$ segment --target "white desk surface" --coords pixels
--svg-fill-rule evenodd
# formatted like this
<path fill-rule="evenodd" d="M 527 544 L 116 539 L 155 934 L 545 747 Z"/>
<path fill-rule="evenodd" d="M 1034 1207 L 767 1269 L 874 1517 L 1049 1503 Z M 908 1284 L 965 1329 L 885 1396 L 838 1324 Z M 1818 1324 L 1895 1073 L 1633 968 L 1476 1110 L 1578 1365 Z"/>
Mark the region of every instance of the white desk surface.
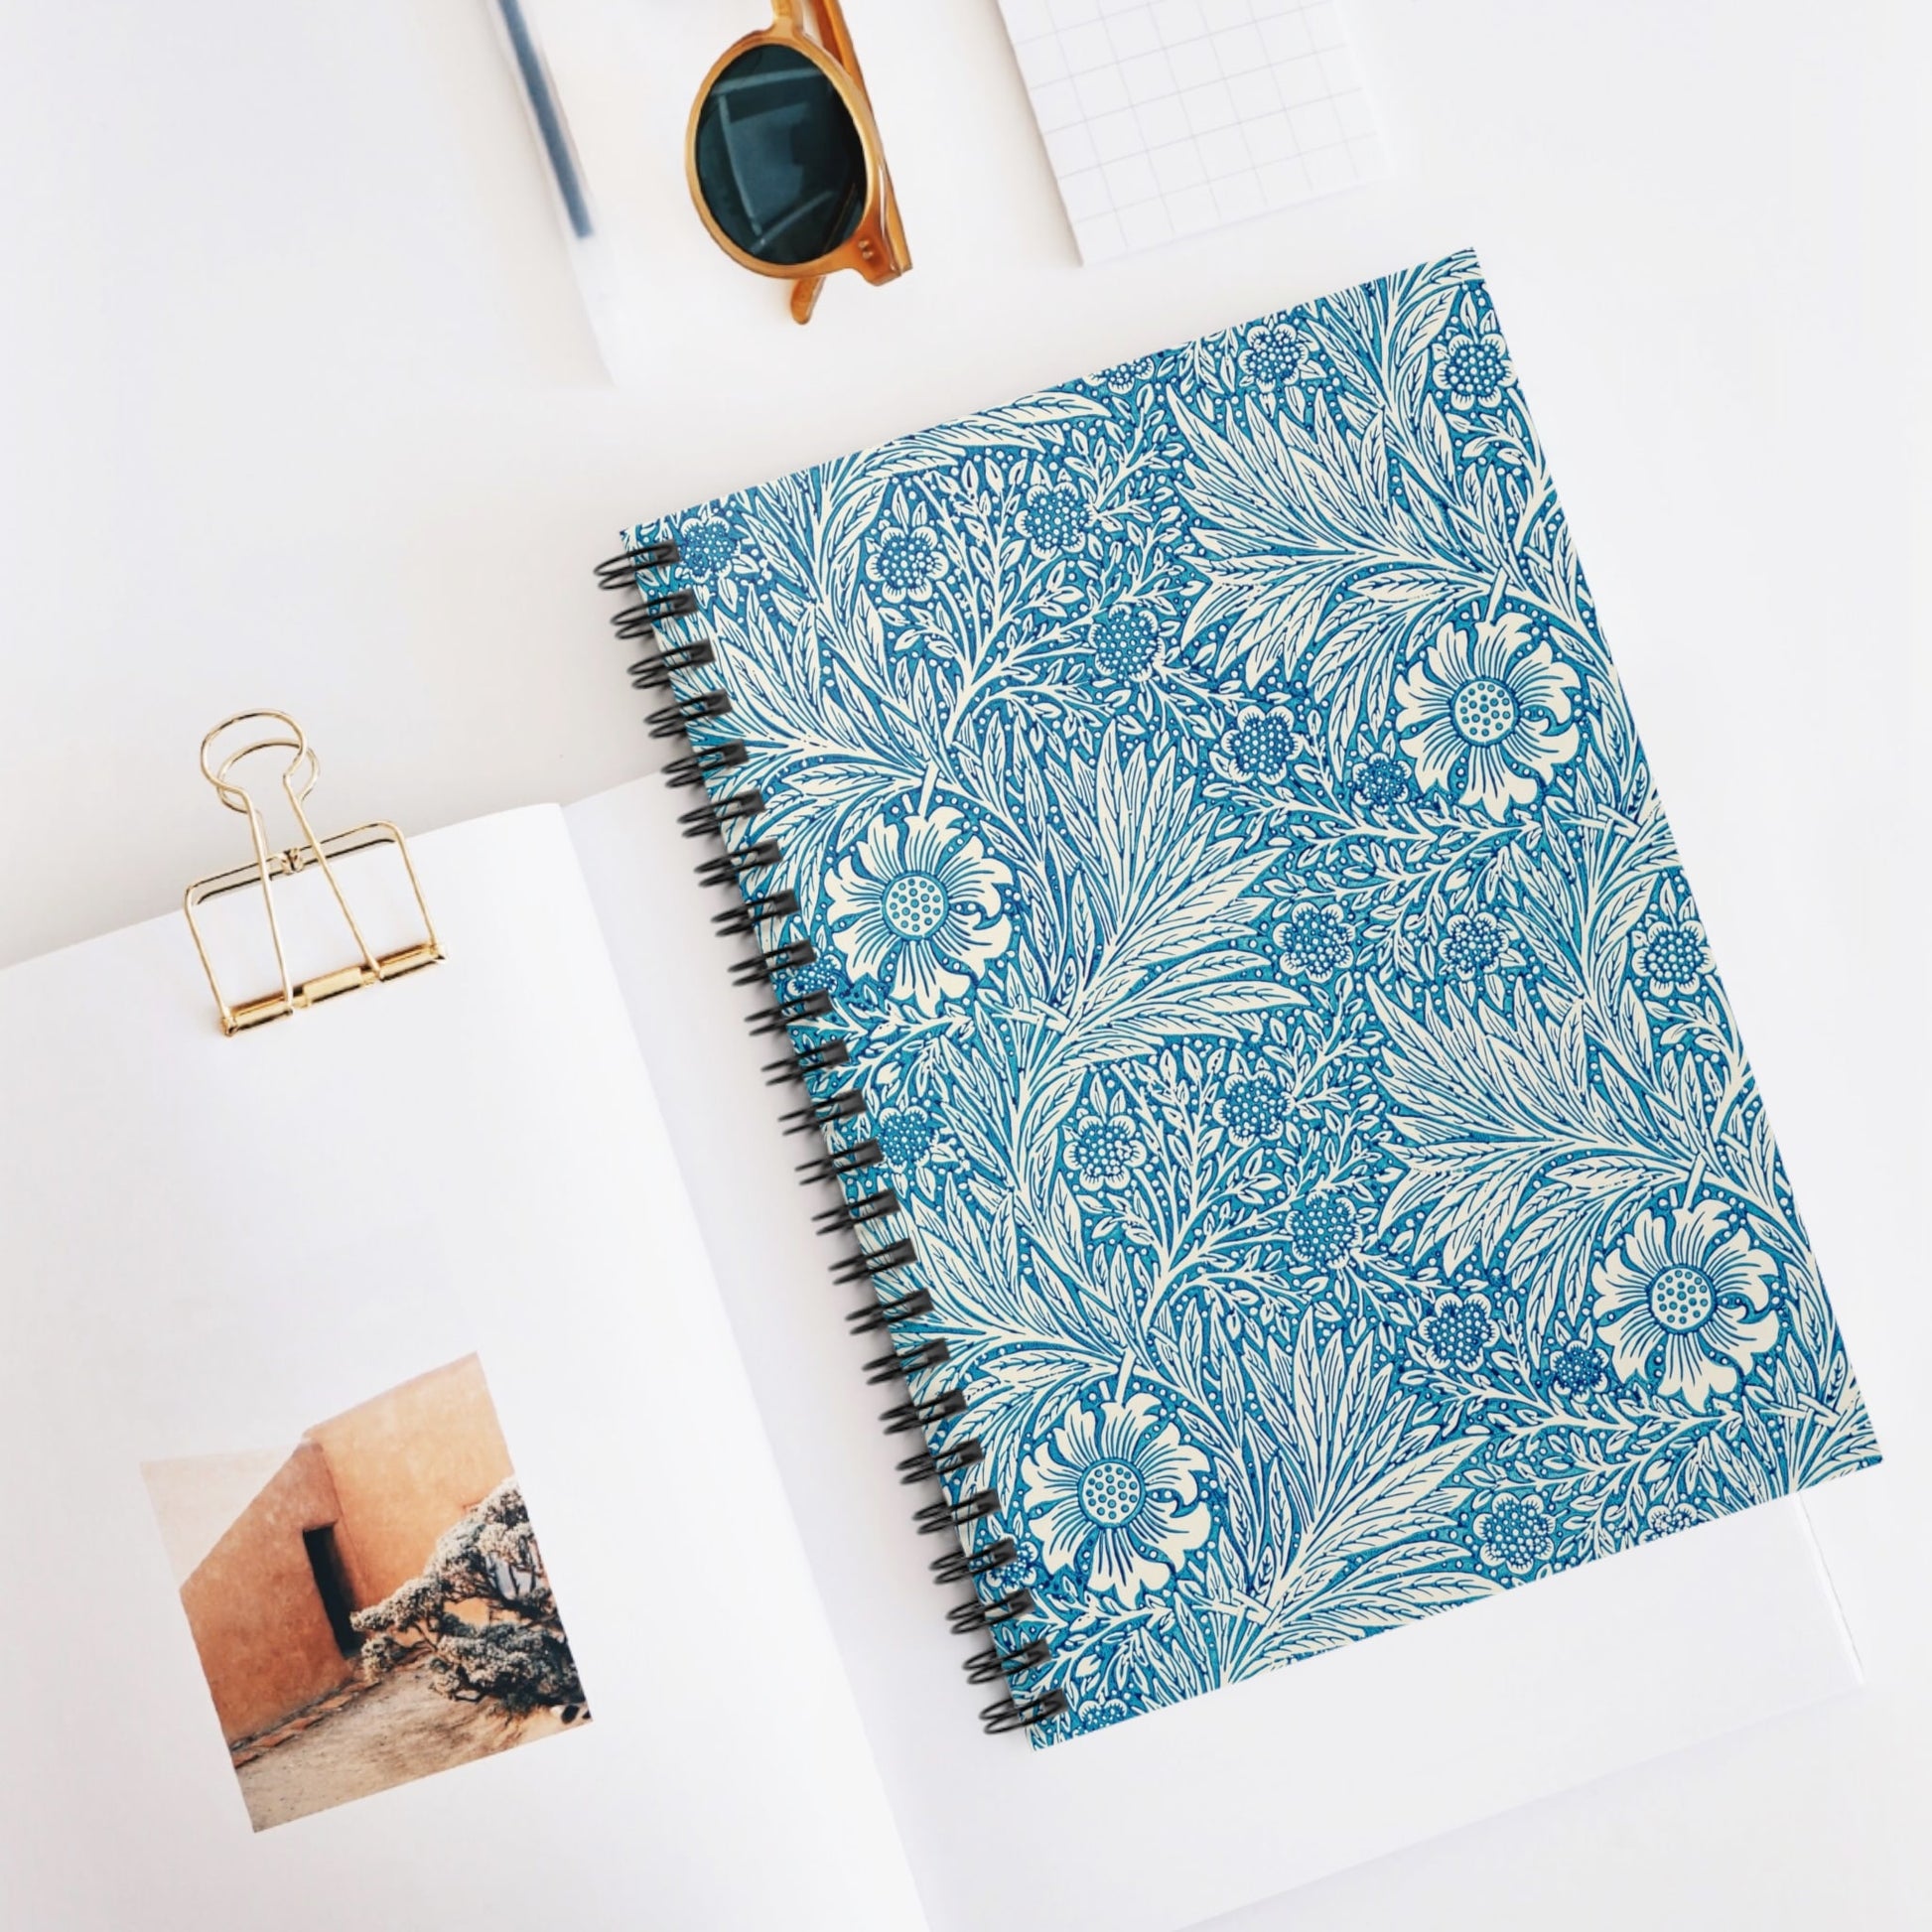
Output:
<path fill-rule="evenodd" d="M 192 763 L 200 732 L 225 712 L 266 702 L 296 711 L 326 757 L 319 824 L 390 814 L 412 828 L 617 783 L 650 762 L 588 567 L 618 523 L 1469 242 L 1482 254 L 1889 1457 L 1882 1470 L 1818 1496 L 1813 1511 L 1870 1678 L 1858 1696 L 1488 1823 L 1224 1921 L 1241 1932 L 1400 1928 L 1924 1926 L 1932 1893 L 1932 1327 L 1921 1247 L 1925 862 L 1913 756 L 1924 633 L 1927 409 L 1923 274 L 1927 30 L 1881 0 L 1352 0 L 1351 17 L 1398 167 L 1390 181 L 1106 268 L 1080 268 L 992 0 L 847 0 L 897 178 L 918 269 L 888 292 L 835 283 L 808 331 L 792 329 L 776 291 L 707 255 L 688 208 L 666 205 L 665 364 L 657 392 L 617 394 L 600 375 L 515 96 L 478 0 L 339 0 L 327 9 L 187 0 L 166 8 L 75 1 L 10 12 L 0 110 L 0 956 L 10 961 L 166 908 L 189 878 L 240 854 Z M 719 48 L 757 22 L 755 0 L 630 0 L 633 21 L 677 15 L 676 49 L 638 97 L 674 142 L 696 73 L 680 70 L 699 14 Z"/>

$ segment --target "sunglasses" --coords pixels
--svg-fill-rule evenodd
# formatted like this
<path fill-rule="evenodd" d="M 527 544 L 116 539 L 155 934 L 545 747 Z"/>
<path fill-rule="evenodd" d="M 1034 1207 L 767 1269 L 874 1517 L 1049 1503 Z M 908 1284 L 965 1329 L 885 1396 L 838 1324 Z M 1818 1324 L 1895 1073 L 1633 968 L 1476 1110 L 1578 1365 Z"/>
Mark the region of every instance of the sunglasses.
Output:
<path fill-rule="evenodd" d="M 746 268 L 791 281 L 790 314 L 801 325 L 810 319 L 825 277 L 849 267 L 876 285 L 900 276 L 912 266 L 870 101 L 838 0 L 773 0 L 773 25 L 733 45 L 709 70 L 693 107 L 687 137 L 687 173 L 697 209 L 717 244 Z M 817 16 L 818 36 L 807 31 L 808 12 Z"/>

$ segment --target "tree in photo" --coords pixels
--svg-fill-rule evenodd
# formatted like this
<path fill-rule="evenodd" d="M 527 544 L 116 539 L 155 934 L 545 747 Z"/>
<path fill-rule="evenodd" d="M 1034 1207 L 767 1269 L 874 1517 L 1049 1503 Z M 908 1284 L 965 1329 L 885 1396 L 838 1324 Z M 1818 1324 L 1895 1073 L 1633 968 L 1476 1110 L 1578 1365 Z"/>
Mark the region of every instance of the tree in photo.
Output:
<path fill-rule="evenodd" d="M 543 1567 L 519 1486 L 513 1477 L 502 1483 L 440 1538 L 423 1573 L 352 1617 L 353 1628 L 364 1637 L 360 1667 L 371 1682 L 421 1657 L 427 1647 L 430 1683 L 442 1695 L 458 1702 L 492 1702 L 508 1717 L 520 1718 L 545 1707 L 559 1708 L 566 1723 L 588 1718 L 585 1695 Z"/>

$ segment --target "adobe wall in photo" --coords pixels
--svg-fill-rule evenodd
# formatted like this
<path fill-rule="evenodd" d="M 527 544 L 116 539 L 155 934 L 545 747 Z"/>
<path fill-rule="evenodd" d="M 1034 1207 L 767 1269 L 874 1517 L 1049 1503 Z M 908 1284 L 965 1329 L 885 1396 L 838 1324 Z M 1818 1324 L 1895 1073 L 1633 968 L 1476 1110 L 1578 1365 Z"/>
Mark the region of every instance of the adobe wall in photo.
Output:
<path fill-rule="evenodd" d="M 252 1734 L 335 1688 L 355 1672 L 355 1661 L 343 1652 L 312 1571 L 303 1532 L 338 1521 L 340 1510 L 326 1457 L 319 1444 L 301 1443 L 182 1586 L 182 1598 L 224 1735 L 230 1742 Z"/>
<path fill-rule="evenodd" d="M 422 1571 L 439 1536 L 513 1472 L 479 1360 L 472 1356 L 418 1377 L 310 1429 L 186 1579 L 180 1592 L 224 1734 L 230 1744 L 258 1733 L 356 1676 L 359 1641 L 346 1623 L 349 1613 L 378 1600 Z M 236 1458 L 207 1457 L 210 1468 Z M 181 1488 L 178 1463 L 170 1486 Z"/>
<path fill-rule="evenodd" d="M 381 1598 L 421 1572 L 438 1537 L 513 1472 L 479 1358 L 474 1355 L 414 1379 L 305 1432 L 326 1453 L 341 1506 L 341 1533 L 359 1607 Z"/>

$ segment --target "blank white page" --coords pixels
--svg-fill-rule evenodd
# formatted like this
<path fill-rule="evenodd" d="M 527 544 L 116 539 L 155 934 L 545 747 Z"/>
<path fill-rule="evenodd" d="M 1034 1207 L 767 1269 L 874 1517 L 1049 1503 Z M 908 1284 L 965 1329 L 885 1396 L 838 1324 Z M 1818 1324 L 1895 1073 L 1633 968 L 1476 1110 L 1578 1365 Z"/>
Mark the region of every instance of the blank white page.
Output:
<path fill-rule="evenodd" d="M 0 1647 L 17 1659 L 0 1733 L 0 1920 L 38 1932 L 331 1932 L 343 1926 L 631 1932 L 649 1925 L 757 1932 L 777 1924 L 903 1932 L 922 1920 L 558 812 L 550 806 L 476 822 L 412 842 L 448 961 L 233 1038 L 223 1038 L 179 914 L 0 974 L 0 1449 L 12 1588 L 0 1592 Z M 474 1350 L 481 1358 L 594 1714 L 586 1725 L 253 1834 L 141 1475 L 144 1461 L 273 1448 L 328 1417 Z"/>
<path fill-rule="evenodd" d="M 757 1393 L 934 1932 L 1170 1931 L 1406 1845 L 1857 1684 L 1859 1670 L 1800 1503 L 1787 1498 L 1035 1752 L 1020 1736 L 985 1737 L 974 1716 L 989 1694 L 965 1683 L 959 1665 L 977 1642 L 948 1633 L 944 1611 L 966 1592 L 934 1589 L 925 1565 L 939 1539 L 915 1535 L 909 1514 L 925 1493 L 900 1486 L 893 1469 L 907 1440 L 883 1438 L 874 1417 L 893 1392 L 863 1386 L 859 1363 L 879 1349 L 847 1334 L 840 1314 L 863 1291 L 834 1287 L 808 1215 L 825 1202 L 795 1184 L 802 1141 L 781 1138 L 774 1117 L 789 1097 L 759 1081 L 782 1042 L 748 1037 L 742 1021 L 758 995 L 726 984 L 734 947 L 700 936 L 725 896 L 697 889 L 688 867 L 709 848 L 676 835 L 674 799 L 648 778 L 566 810 Z"/>
<path fill-rule="evenodd" d="M 1389 168 L 1372 103 L 1362 82 L 1337 0 L 1001 0 L 1002 11 L 1083 260 L 1091 263 L 1239 220 L 1379 177 Z"/>

